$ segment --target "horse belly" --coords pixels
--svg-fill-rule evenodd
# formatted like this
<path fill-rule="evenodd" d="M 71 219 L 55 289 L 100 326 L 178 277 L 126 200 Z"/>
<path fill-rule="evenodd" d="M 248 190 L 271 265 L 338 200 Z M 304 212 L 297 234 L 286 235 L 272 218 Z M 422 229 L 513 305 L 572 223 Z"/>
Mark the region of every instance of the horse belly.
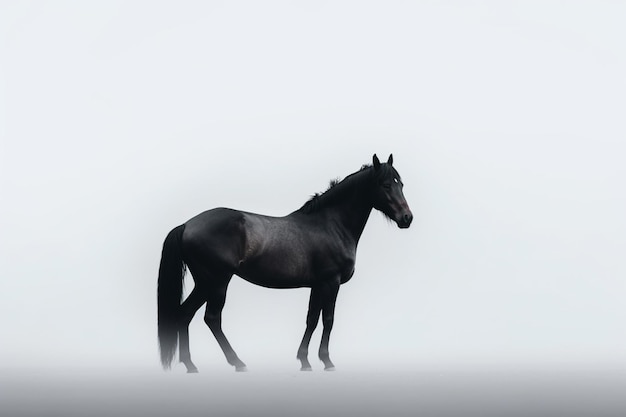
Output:
<path fill-rule="evenodd" d="M 247 281 L 262 286 L 270 288 L 288 288 L 311 287 L 311 282 L 310 275 L 306 268 L 297 260 L 283 254 L 282 256 L 267 256 L 250 259 L 241 262 L 236 274 Z"/>
<path fill-rule="evenodd" d="M 311 271 L 309 257 L 309 253 L 306 249 L 306 240 L 300 230 L 287 220 L 283 218 L 273 218 L 245 213 L 246 231 L 246 244 L 243 258 L 240 260 L 235 274 L 250 282 L 261 286 L 273 288 L 291 288 L 306 287 L 311 285 Z"/>

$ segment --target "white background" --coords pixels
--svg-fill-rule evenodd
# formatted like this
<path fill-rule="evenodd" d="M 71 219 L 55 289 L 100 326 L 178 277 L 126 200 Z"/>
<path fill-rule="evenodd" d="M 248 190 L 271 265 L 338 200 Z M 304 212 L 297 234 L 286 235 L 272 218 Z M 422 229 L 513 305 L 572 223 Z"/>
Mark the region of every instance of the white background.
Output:
<path fill-rule="evenodd" d="M 224 206 L 280 216 L 299 208 L 313 193 L 326 189 L 329 179 L 347 176 L 377 153 L 383 160 L 393 151 L 415 219 L 411 229 L 401 231 L 374 212 L 360 243 L 355 278 L 340 290 L 330 353 L 339 367 L 410 365 L 421 367 L 471 364 L 616 367 L 626 365 L 625 169 L 626 107 L 626 7 L 616 2 L 323 2 L 29 2 L 5 1 L 0 4 L 0 244 L 0 364 L 5 367 L 159 367 L 156 339 L 156 278 L 162 242 L 169 230 L 205 209 Z M 295 353 L 303 331 L 308 297 L 307 290 L 267 290 L 233 278 L 224 314 L 224 330 L 250 370 L 266 366 L 296 370 Z M 192 354 L 200 369 L 228 367 L 199 313 L 191 328 Z"/>

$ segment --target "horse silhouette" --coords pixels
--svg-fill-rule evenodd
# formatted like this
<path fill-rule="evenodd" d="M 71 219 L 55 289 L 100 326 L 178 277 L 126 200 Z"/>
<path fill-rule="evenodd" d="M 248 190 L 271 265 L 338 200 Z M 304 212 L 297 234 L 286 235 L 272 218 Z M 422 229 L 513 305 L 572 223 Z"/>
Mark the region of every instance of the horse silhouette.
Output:
<path fill-rule="evenodd" d="M 393 155 L 383 164 L 374 154 L 371 165 L 366 165 L 340 182 L 334 181 L 326 192 L 314 196 L 299 209 L 284 217 L 273 217 L 225 208 L 217 208 L 203 212 L 170 231 L 164 242 L 158 278 L 158 333 L 162 366 L 166 369 L 170 368 L 178 343 L 180 360 L 191 374 L 198 371 L 191 359 L 189 345 L 189 324 L 196 311 L 206 302 L 204 320 L 217 340 L 229 363 L 238 371 L 246 371 L 246 366 L 234 351 L 222 330 L 221 315 L 229 282 L 236 275 L 254 284 L 271 288 L 311 288 L 305 332 L 297 353 L 303 371 L 312 370 L 308 358 L 308 348 L 312 334 L 322 315 L 323 331 L 318 355 L 327 370 L 335 370 L 328 349 L 334 317 L 335 302 L 340 285 L 346 283 L 353 276 L 357 246 L 372 209 L 377 209 L 402 228 L 408 228 L 414 218 L 404 197 L 401 177 L 393 166 Z M 188 297 L 181 304 L 183 280 L 187 267 L 193 276 L 194 287 Z"/>

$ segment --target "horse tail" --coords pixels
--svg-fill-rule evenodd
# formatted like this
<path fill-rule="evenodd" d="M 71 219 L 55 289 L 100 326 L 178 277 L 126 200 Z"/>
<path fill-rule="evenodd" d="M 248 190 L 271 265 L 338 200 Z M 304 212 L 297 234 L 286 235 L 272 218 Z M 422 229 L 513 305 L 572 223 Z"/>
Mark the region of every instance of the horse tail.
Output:
<path fill-rule="evenodd" d="M 158 324 L 158 336 L 161 362 L 164 369 L 170 368 L 178 343 L 178 326 L 183 286 L 183 280 L 186 270 L 182 255 L 181 242 L 185 224 L 172 229 L 164 241 L 159 270 L 157 296 Z"/>

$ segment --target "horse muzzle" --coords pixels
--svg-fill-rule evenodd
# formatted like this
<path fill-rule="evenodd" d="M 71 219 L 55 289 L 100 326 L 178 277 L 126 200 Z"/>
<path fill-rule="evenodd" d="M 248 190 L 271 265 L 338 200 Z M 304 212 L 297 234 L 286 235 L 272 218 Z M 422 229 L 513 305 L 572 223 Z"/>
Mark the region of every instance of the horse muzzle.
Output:
<path fill-rule="evenodd" d="M 397 224 L 399 228 L 404 229 L 408 228 L 412 222 L 413 218 L 413 216 L 411 212 L 407 212 L 402 215 L 399 220 L 396 221 Z"/>

